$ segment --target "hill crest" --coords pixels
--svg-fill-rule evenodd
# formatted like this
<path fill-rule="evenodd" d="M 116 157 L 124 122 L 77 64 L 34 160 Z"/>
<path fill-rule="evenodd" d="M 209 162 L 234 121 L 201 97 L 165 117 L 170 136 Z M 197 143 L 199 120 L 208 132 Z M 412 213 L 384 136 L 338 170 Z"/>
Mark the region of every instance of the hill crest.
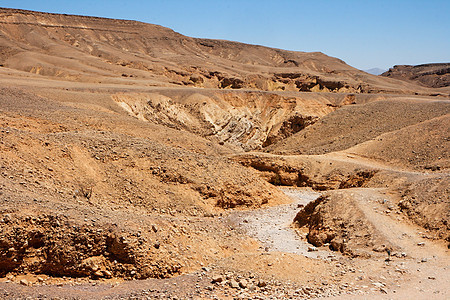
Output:
<path fill-rule="evenodd" d="M 206 88 L 252 89 L 270 91 L 292 91 L 358 93 L 371 93 L 378 92 L 430 94 L 425 88 L 400 81 L 373 76 L 348 65 L 340 59 L 331 57 L 319 52 L 296 52 L 230 41 L 187 37 L 162 26 L 133 21 L 81 16 L 56 14 L 0 8 L 0 47 L 2 51 L 0 58 L 0 64 L 8 68 L 61 79 L 94 82 L 122 83 L 130 85 L 143 84 L 157 86 L 186 86 Z"/>

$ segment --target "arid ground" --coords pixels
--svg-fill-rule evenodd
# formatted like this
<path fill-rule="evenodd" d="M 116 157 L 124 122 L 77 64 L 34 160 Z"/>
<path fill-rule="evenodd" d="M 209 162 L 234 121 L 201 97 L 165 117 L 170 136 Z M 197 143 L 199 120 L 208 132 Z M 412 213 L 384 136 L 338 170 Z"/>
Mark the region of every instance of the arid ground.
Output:
<path fill-rule="evenodd" d="M 415 76 L 374 76 L 351 67 L 340 60 L 321 53 L 293 52 L 227 41 L 190 38 L 160 26 L 131 21 L 0 9 L 0 299 L 309 299 L 313 298 L 348 299 L 450 299 L 449 217 L 450 213 L 450 88 L 446 72 L 428 72 L 422 83 L 410 79 Z"/>

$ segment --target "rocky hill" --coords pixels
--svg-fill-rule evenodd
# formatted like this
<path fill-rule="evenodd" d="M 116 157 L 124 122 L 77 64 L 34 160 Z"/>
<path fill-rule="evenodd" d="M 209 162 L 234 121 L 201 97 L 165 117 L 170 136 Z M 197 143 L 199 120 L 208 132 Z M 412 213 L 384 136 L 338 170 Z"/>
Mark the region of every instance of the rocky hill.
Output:
<path fill-rule="evenodd" d="M 423 64 L 414 66 L 408 65 L 397 65 L 385 72 L 380 75 L 382 76 L 404 80 L 408 80 L 418 82 L 424 86 L 436 88 L 446 87 L 450 87 L 450 63 L 435 63 L 431 64 Z"/>
<path fill-rule="evenodd" d="M 75 81 L 113 83 L 130 85 L 141 84 L 148 86 L 186 86 L 210 88 L 251 89 L 270 91 L 350 92 L 357 93 L 365 93 L 382 91 L 396 93 L 408 93 L 412 91 L 423 93 L 430 93 L 426 90 L 404 82 L 373 76 L 351 67 L 340 60 L 318 52 L 312 53 L 288 51 L 227 41 L 190 38 L 163 27 L 134 21 L 118 20 L 79 16 L 49 14 L 20 10 L 0 9 L 0 47 L 1 51 L 0 64 L 4 67 L 62 79 Z"/>

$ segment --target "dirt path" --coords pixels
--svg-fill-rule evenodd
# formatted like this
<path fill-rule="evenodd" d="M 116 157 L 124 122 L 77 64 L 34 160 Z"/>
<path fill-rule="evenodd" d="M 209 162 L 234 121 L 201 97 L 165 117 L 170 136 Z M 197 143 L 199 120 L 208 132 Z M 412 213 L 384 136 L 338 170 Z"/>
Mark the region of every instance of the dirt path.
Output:
<path fill-rule="evenodd" d="M 450 299 L 450 278 L 449 274 L 450 258 L 448 251 L 440 245 L 423 237 L 423 229 L 403 219 L 399 215 L 386 212 L 385 204 L 389 199 L 382 189 L 354 188 L 341 191 L 354 199 L 356 203 L 370 223 L 374 225 L 375 229 L 406 256 L 402 258 L 393 257 L 391 261 L 384 262 L 384 258 L 380 259 L 367 259 L 355 260 L 350 263 L 360 270 L 360 275 L 355 277 L 365 278 L 355 285 L 361 293 L 360 295 L 348 295 L 336 299 L 403 299 L 410 298 L 415 299 Z M 292 203 L 273 207 L 238 213 L 237 222 L 252 237 L 256 238 L 268 252 L 273 251 L 292 253 L 309 257 L 327 260 L 331 257 L 337 257 L 341 255 L 324 248 L 320 248 L 312 252 L 308 251 L 309 244 L 291 228 L 292 221 L 299 210 L 299 205 L 305 205 L 316 198 L 321 194 L 306 188 L 282 188 L 282 191 L 293 199 Z"/>
<path fill-rule="evenodd" d="M 448 172 L 424 172 L 416 171 L 409 169 L 405 167 L 401 167 L 389 165 L 387 163 L 359 155 L 359 154 L 351 152 L 348 150 L 342 150 L 344 151 L 334 152 L 322 155 L 322 157 L 325 157 L 331 160 L 347 163 L 347 162 L 358 164 L 367 168 L 377 169 L 392 172 L 403 174 L 411 176 L 415 176 L 424 177 L 448 175 Z"/>
<path fill-rule="evenodd" d="M 382 189 L 351 189 L 349 191 L 351 196 L 355 199 L 358 206 L 363 212 L 368 221 L 372 223 L 378 231 L 382 234 L 394 245 L 401 249 L 411 257 L 417 259 L 426 258 L 430 256 L 439 257 L 444 257 L 448 256 L 447 251 L 426 239 L 420 235 L 425 229 L 403 222 L 395 214 L 387 213 L 385 208 L 380 204 L 388 201 L 387 196 L 382 193 Z"/>
<path fill-rule="evenodd" d="M 386 262 L 384 269 L 393 270 L 385 274 L 382 283 L 387 295 L 371 295 L 344 297 L 347 299 L 450 299 L 450 253 L 443 244 L 424 238 L 424 229 L 402 219 L 399 215 L 387 211 L 383 205 L 388 199 L 381 189 L 355 188 L 341 191 L 353 198 L 365 217 L 375 228 L 381 234 L 397 249 L 402 252 L 404 258 L 392 257 L 391 261 Z M 367 278 L 372 275 L 366 272 Z M 345 299 L 341 297 L 337 299 Z"/>

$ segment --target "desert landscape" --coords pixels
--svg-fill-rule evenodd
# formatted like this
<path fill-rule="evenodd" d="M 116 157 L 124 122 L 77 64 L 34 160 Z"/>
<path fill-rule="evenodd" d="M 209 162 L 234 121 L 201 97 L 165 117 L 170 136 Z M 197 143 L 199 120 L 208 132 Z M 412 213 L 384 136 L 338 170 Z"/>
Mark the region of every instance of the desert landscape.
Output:
<path fill-rule="evenodd" d="M 450 64 L 398 65 L 378 77 L 351 67 L 341 60 L 318 52 L 295 52 L 222 40 L 191 38 L 161 26 L 141 22 L 0 8 L 0 299 L 10 299 L 450 299 L 450 80 Z"/>

